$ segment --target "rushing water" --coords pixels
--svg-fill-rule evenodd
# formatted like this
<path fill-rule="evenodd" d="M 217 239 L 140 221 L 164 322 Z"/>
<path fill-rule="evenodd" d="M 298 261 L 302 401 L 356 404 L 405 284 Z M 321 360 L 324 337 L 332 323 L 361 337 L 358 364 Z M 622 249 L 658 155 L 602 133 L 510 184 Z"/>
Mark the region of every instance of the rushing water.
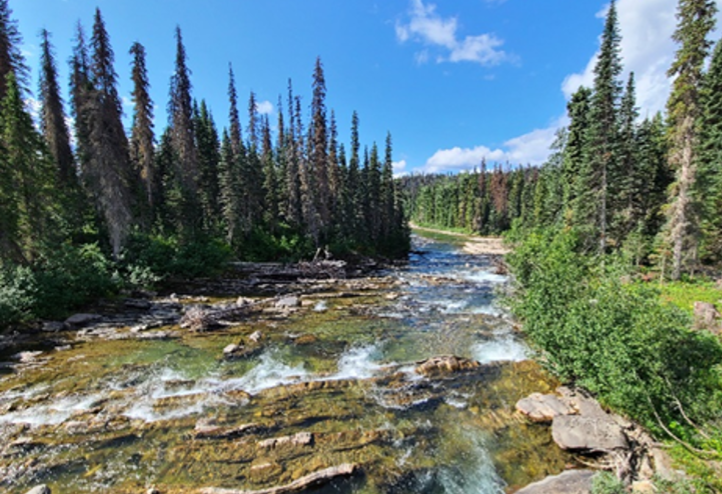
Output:
<path fill-rule="evenodd" d="M 154 484 L 164 493 L 196 492 L 201 486 L 254 490 L 285 484 L 326 467 L 352 462 L 364 473 L 324 487 L 330 492 L 399 493 L 493 493 L 513 490 L 523 484 L 561 470 L 568 459 L 552 445 L 546 428 L 528 424 L 514 413 L 514 402 L 532 391 L 546 392 L 556 384 L 528 359 L 529 350 L 513 329 L 497 299 L 496 289 L 506 281 L 485 257 L 466 255 L 451 243 L 417 237 L 409 263 L 370 281 L 374 289 L 337 293 L 348 288 L 329 286 L 328 293 L 304 298 L 304 307 L 293 315 L 261 314 L 228 329 L 202 334 L 186 334 L 170 341 L 76 341 L 69 347 L 45 352 L 30 365 L 18 365 L 0 380 L 0 490 L 21 494 L 37 483 L 48 483 L 55 492 L 141 492 Z M 415 372 L 415 362 L 439 355 L 456 355 L 487 364 L 475 372 L 430 378 Z M 222 349 L 259 329 L 264 335 L 264 347 L 257 355 L 235 361 L 223 360 Z M 301 432 L 313 433 L 313 443 L 270 448 L 262 440 Z M 243 425 L 254 424 L 246 431 L 200 439 L 196 432 L 209 424 L 223 431 L 243 429 Z"/>

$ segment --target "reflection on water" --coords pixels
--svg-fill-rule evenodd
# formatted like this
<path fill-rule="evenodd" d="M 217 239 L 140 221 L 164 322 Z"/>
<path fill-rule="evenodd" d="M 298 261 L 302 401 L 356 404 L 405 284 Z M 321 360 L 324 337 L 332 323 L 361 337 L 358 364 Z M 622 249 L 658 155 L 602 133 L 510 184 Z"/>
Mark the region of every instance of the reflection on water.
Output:
<path fill-rule="evenodd" d="M 565 457 L 549 445 L 546 431 L 522 421 L 514 414 L 513 403 L 530 391 L 548 391 L 554 384 L 534 363 L 524 362 L 530 351 L 512 329 L 496 299 L 495 289 L 506 281 L 486 257 L 466 255 L 452 245 L 415 236 L 415 251 L 408 263 L 372 281 L 377 288 L 342 297 L 311 299 L 303 311 L 286 319 L 258 317 L 223 331 L 200 335 L 188 334 L 175 341 L 112 341 L 78 342 L 72 349 L 50 354 L 47 364 L 0 377 L 0 432 L 11 439 L 0 450 L 0 489 L 21 493 L 42 480 L 59 492 L 139 492 L 149 484 L 165 486 L 164 492 L 190 492 L 202 486 L 257 489 L 283 484 L 320 469 L 342 463 L 358 463 L 366 474 L 349 482 L 335 482 L 332 489 L 361 492 L 496 493 L 562 469 Z M 428 379 L 414 372 L 414 362 L 446 354 L 475 359 L 483 364 L 498 363 L 467 375 Z M 225 362 L 221 349 L 258 330 L 265 335 L 264 349 L 253 357 Z M 313 432 L 313 445 L 284 451 L 263 449 L 261 440 L 300 432 Z M 217 440 L 192 440 L 201 423 L 220 430 Z M 221 435 L 226 430 L 251 431 L 231 440 Z"/>

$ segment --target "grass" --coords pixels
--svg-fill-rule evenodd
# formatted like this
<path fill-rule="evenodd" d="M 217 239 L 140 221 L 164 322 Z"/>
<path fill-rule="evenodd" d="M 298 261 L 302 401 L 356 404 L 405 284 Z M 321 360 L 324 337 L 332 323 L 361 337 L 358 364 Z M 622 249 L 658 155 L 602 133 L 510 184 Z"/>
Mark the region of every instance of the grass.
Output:
<path fill-rule="evenodd" d="M 715 282 L 709 281 L 676 281 L 657 285 L 661 292 L 661 297 L 664 302 L 673 304 L 692 315 L 694 308 L 694 302 L 706 302 L 718 305 L 722 305 L 722 289 L 718 288 Z"/>

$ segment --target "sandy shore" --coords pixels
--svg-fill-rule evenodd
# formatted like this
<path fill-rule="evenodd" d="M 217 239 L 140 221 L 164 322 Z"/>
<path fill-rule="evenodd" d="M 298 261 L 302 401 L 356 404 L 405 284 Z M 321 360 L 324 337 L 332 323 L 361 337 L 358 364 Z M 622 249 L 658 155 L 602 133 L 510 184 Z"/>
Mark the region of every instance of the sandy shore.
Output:
<path fill-rule="evenodd" d="M 504 255 L 511 251 L 504 245 L 501 237 L 483 237 L 452 232 L 423 227 L 410 223 L 411 229 L 422 231 L 456 237 L 464 241 L 463 251 L 470 254 L 479 255 Z"/>

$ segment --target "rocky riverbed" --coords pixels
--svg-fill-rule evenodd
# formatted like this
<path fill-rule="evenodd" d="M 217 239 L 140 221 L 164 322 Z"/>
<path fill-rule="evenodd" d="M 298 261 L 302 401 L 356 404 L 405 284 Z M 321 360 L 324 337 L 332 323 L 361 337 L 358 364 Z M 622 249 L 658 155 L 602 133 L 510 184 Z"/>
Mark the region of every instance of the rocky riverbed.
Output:
<path fill-rule="evenodd" d="M 350 278 L 336 266 L 311 276 L 307 267 L 293 272 L 272 264 L 259 271 L 242 264 L 234 277 L 177 287 L 175 294 L 138 296 L 114 302 L 64 321 L 48 322 L 31 338 L 3 335 L 0 350 L 0 490 L 21 494 L 42 483 L 54 492 L 177 493 L 293 492 L 320 485 L 334 492 L 395 493 L 512 492 L 528 484 L 585 464 L 583 458 L 556 445 L 548 424 L 533 421 L 516 409 L 518 402 L 533 393 L 551 394 L 560 385 L 527 357 L 530 352 L 497 302 L 496 290 L 507 280 L 490 257 L 463 253 L 460 246 L 418 238 L 410 263 Z"/>

